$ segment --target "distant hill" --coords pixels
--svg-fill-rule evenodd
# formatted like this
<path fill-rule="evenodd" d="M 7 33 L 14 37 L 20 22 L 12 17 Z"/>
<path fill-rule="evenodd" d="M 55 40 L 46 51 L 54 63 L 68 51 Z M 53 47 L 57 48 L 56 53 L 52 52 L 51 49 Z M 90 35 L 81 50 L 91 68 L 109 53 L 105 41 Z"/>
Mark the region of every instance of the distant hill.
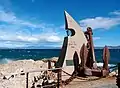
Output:
<path fill-rule="evenodd" d="M 120 46 L 108 46 L 109 49 L 120 49 Z M 95 47 L 95 49 L 103 49 L 105 47 Z"/>
<path fill-rule="evenodd" d="M 26 47 L 17 47 L 13 48 L 5 47 L 0 47 L 0 49 L 61 49 L 61 47 L 52 47 L 40 46 L 30 46 Z M 120 46 L 108 46 L 109 49 L 120 49 Z M 100 46 L 102 47 L 95 47 L 95 49 L 103 49 L 105 47 Z"/>
<path fill-rule="evenodd" d="M 120 46 L 107 46 L 111 49 L 120 49 Z"/>

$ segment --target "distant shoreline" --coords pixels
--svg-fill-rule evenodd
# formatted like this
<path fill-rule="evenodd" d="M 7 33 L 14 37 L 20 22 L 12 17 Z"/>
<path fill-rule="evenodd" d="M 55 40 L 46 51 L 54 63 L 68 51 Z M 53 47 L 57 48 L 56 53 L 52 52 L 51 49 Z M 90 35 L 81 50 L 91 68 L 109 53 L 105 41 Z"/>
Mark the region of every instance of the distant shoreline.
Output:
<path fill-rule="evenodd" d="M 61 47 L 37 47 L 33 46 L 35 47 L 30 48 L 32 47 L 20 47 L 12 48 L 4 47 L 0 47 L 0 49 L 61 49 Z M 118 46 L 106 46 L 110 49 L 120 49 L 120 45 Z M 96 46 L 93 48 L 98 49 L 103 49 L 105 47 L 103 46 Z"/>
<path fill-rule="evenodd" d="M 58 50 L 63 48 L 57 47 L 59 48 L 1 48 L 0 46 L 0 49 L 42 49 L 46 50 L 53 49 L 58 49 Z M 120 46 L 106 46 L 110 49 L 120 49 Z M 103 49 L 105 47 L 94 47 L 94 49 Z"/>
<path fill-rule="evenodd" d="M 61 48 L 50 48 L 48 49 L 44 48 L 46 49 L 42 48 L 44 49 L 40 48 L 0 48 L 2 50 L 13 49 L 17 50 L 15 49 L 22 49 L 20 50 L 24 49 L 29 50 L 35 50 L 33 49 L 38 50 L 61 50 Z M 103 49 L 105 47 L 96 47 L 93 49 Z M 110 49 L 120 49 L 120 46 L 119 48 L 115 48 L 114 46 L 114 48 L 108 47 Z"/>

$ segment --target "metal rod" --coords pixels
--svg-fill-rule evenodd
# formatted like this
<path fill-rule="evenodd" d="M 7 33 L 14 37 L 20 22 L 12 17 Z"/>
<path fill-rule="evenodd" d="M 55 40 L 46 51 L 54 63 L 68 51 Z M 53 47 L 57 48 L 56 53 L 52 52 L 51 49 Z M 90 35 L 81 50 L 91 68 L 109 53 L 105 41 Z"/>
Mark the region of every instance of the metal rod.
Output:
<path fill-rule="evenodd" d="M 24 72 L 14 73 L 10 73 L 12 74 L 10 75 L 14 75 L 26 73 L 30 73 L 37 72 L 46 71 L 50 71 L 62 69 L 63 68 L 54 68 L 50 69 L 40 69 L 32 70 Z M 9 75 L 11 74 L 4 74 L 6 75 L 5 76 Z"/>
<path fill-rule="evenodd" d="M 118 63 L 118 74 L 116 82 L 118 87 L 119 88 L 120 88 L 120 63 Z"/>
<path fill-rule="evenodd" d="M 40 86 L 44 88 L 44 87 L 48 87 L 47 88 L 56 86 L 56 84 L 54 84 L 50 85 Z"/>
<path fill-rule="evenodd" d="M 58 82 L 57 88 L 59 88 L 59 69 L 58 71 L 58 75 L 57 73 L 58 78 L 57 82 Z"/>

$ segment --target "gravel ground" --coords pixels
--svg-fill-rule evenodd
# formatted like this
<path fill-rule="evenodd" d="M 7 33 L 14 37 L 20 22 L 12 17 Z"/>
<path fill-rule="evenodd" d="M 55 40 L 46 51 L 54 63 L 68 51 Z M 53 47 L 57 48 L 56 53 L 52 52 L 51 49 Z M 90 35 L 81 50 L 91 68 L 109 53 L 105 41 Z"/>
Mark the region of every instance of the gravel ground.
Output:
<path fill-rule="evenodd" d="M 76 79 L 73 80 L 70 84 L 65 87 L 68 88 L 118 88 L 116 85 L 116 78 L 114 77 L 109 77 L 105 78 L 102 78 L 98 80 L 92 81 L 84 81 Z"/>

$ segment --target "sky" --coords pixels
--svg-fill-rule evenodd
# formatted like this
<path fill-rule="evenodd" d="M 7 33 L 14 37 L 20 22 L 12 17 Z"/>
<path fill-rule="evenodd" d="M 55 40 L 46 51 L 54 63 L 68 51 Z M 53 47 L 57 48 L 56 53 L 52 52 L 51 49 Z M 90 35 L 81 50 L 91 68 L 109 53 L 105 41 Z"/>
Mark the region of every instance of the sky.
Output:
<path fill-rule="evenodd" d="M 64 37 L 66 36 L 66 32 L 64 26 L 65 23 L 64 18 L 64 10 L 66 10 L 78 23 L 81 27 L 83 31 L 85 31 L 87 27 L 91 27 L 93 30 L 93 34 L 94 46 L 106 46 L 104 45 L 112 46 L 116 46 L 120 45 L 120 4 L 119 6 L 120 0 L 0 0 L 0 47 L 5 48 L 24 48 L 28 47 L 31 48 L 35 47 L 40 48 L 47 48 L 51 47 L 52 48 L 61 47 L 63 42 Z"/>

